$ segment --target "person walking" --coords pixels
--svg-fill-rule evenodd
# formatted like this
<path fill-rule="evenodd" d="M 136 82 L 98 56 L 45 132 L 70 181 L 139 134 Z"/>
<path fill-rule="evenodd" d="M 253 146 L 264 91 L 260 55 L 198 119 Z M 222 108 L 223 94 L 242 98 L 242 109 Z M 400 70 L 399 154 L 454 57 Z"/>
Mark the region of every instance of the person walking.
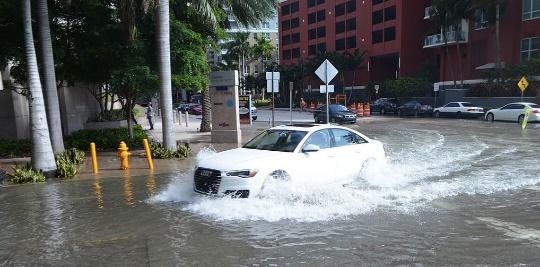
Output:
<path fill-rule="evenodd" d="M 148 120 L 150 126 L 150 130 L 154 130 L 153 121 L 152 122 L 153 114 L 153 110 L 152 103 L 148 103 L 148 105 L 146 111 L 146 116 Z"/>
<path fill-rule="evenodd" d="M 300 107 L 302 112 L 305 111 L 306 107 L 306 103 L 303 98 L 300 98 Z"/>

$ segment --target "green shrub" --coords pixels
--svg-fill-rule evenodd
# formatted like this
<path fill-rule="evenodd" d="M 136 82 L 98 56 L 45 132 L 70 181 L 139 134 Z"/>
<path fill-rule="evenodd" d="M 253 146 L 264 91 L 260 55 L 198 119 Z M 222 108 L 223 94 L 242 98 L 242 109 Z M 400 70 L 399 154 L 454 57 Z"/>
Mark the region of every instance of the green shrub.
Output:
<path fill-rule="evenodd" d="M 61 178 L 69 178 L 74 177 L 77 173 L 79 166 L 85 162 L 86 156 L 84 152 L 76 149 L 77 148 L 71 148 L 61 153 L 56 156 L 57 176 Z"/>
<path fill-rule="evenodd" d="M 430 82 L 422 79 L 406 77 L 403 77 L 397 80 L 389 80 L 383 83 L 381 90 L 381 95 L 387 97 L 419 97 L 430 96 L 432 92 L 433 88 L 433 84 Z"/>
<path fill-rule="evenodd" d="M 180 159 L 187 158 L 191 154 L 191 150 L 189 146 L 187 145 L 178 145 L 176 150 L 175 151 L 165 148 L 162 144 L 158 142 L 152 141 L 150 147 L 152 155 L 152 157 L 157 159 L 161 159 L 182 158 Z"/>
<path fill-rule="evenodd" d="M 17 184 L 32 183 L 45 182 L 45 176 L 41 173 L 32 169 L 30 165 L 25 165 L 21 166 L 15 166 L 13 169 L 14 173 L 10 175 L 11 181 L 12 183 Z"/>
<path fill-rule="evenodd" d="M 32 149 L 32 145 L 30 140 L 14 140 L 0 139 L 0 158 L 26 157 L 30 156 Z"/>
<path fill-rule="evenodd" d="M 82 130 L 77 132 L 70 136 L 65 138 L 65 143 L 66 147 L 76 148 L 80 150 L 87 151 L 91 142 L 95 142 L 97 150 L 112 150 L 116 149 L 121 141 L 125 141 L 130 149 L 138 149 L 142 148 L 143 139 L 148 138 L 141 125 L 134 125 L 133 129 L 134 133 L 134 139 L 129 139 L 129 133 L 127 128 L 106 129 L 92 130 Z"/>

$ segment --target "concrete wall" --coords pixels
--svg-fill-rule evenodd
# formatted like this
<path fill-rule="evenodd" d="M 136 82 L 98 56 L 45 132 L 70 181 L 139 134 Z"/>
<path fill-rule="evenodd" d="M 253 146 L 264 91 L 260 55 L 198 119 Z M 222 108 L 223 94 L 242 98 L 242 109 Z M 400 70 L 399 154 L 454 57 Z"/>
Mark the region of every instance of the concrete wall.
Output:
<path fill-rule="evenodd" d="M 90 117 L 92 117 L 99 112 L 99 105 L 97 102 L 84 86 L 75 86 L 73 87 L 63 87 L 59 89 L 60 109 L 61 109 L 63 130 L 64 135 L 68 135 L 79 130 L 84 129 L 84 125 Z"/>
<path fill-rule="evenodd" d="M 11 139 L 26 139 L 30 138 L 29 115 L 28 102 L 25 96 L 18 94 L 14 91 L 8 89 L 0 91 L 0 138 Z"/>

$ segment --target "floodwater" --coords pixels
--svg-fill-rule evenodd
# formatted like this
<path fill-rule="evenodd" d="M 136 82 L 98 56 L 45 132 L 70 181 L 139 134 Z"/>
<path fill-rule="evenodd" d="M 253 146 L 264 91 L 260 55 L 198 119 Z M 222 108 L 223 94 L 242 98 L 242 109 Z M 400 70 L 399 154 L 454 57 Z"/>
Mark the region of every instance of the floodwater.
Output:
<path fill-rule="evenodd" d="M 176 174 L 141 177 L 125 177 L 4 188 L 0 188 L 0 265 L 124 265 L 147 266 L 180 265 L 223 266 L 342 265 L 357 266 L 363 264 L 386 265 L 453 265 L 476 264 L 503 265 L 538 265 L 540 257 L 540 125 L 534 124 L 524 132 L 514 123 L 488 123 L 480 121 L 383 118 L 360 123 L 353 128 L 384 142 L 388 161 L 369 165 L 355 182 L 346 187 L 340 186 L 320 188 L 289 188 L 285 182 L 278 182 L 254 199 L 223 199 L 198 196 L 192 193 L 191 170 Z M 214 152 L 207 150 L 197 156 L 202 158 Z"/>

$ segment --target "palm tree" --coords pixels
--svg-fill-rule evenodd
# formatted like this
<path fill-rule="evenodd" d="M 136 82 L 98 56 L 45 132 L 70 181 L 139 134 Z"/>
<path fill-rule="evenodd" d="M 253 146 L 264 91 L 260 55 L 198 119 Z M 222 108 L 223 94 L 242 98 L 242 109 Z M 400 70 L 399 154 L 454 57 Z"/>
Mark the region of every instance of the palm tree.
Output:
<path fill-rule="evenodd" d="M 173 121 L 172 98 L 171 72 L 170 53 L 170 38 L 169 15 L 169 0 L 157 0 L 158 14 L 158 34 L 157 32 L 159 55 L 160 96 L 161 100 L 162 118 L 163 146 L 172 150 L 176 148 L 176 141 L 173 135 Z"/>
<path fill-rule="evenodd" d="M 461 47 L 460 43 L 461 33 L 461 23 L 464 19 L 468 19 L 470 16 L 470 9 L 472 2 L 471 0 L 453 0 L 453 7 L 450 11 L 450 17 L 453 22 L 455 33 L 455 39 L 456 37 L 455 43 L 458 56 L 457 55 L 458 62 L 457 66 L 460 79 L 461 88 L 463 86 L 463 72 Z"/>
<path fill-rule="evenodd" d="M 266 70 L 264 62 L 265 57 L 266 58 L 270 58 L 275 49 L 274 47 L 268 39 L 264 37 L 255 37 L 256 43 L 253 49 L 255 53 L 255 54 L 260 55 L 261 65 L 261 73 L 264 74 Z M 264 91 L 261 92 L 263 98 L 264 100 Z"/>
<path fill-rule="evenodd" d="M 447 63 L 450 63 L 449 49 L 448 40 L 448 29 L 455 24 L 452 17 L 452 12 L 454 1 L 452 0 L 433 0 L 432 7 L 430 16 L 433 22 L 433 26 L 436 31 L 441 31 L 441 33 L 444 45 L 443 46 L 445 49 L 445 55 Z M 449 66 L 451 76 L 452 76 L 454 87 L 457 87 L 457 84 L 454 73 L 454 70 L 451 64 L 444 64 Z"/>
<path fill-rule="evenodd" d="M 246 32 L 241 32 L 233 34 L 233 40 L 226 44 L 225 46 L 227 49 L 227 57 L 239 59 L 237 60 L 240 71 L 241 79 L 243 81 L 246 71 L 247 73 L 246 62 L 250 62 L 254 53 L 254 48 L 251 44 L 249 40 L 250 34 Z"/>
<path fill-rule="evenodd" d="M 225 9 L 230 10 L 232 13 L 240 23 L 246 26 L 251 25 L 257 25 L 261 23 L 266 19 L 272 16 L 275 12 L 278 2 L 277 0 L 231 0 L 227 1 L 217 0 L 197 0 L 192 2 L 192 6 L 196 9 L 203 19 L 207 21 L 209 25 L 215 28 L 219 28 L 222 21 L 222 16 L 225 12 Z M 203 111 L 200 132 L 211 131 L 211 104 L 209 90 L 208 88 L 203 91 Z"/>
<path fill-rule="evenodd" d="M 48 122 L 53 150 L 55 154 L 61 153 L 64 149 L 59 103 L 56 84 L 55 66 L 54 62 L 52 46 L 49 23 L 47 0 L 39 0 L 37 8 L 39 27 L 39 41 L 41 48 L 41 54 L 43 62 L 44 83 L 46 107 Z"/>
<path fill-rule="evenodd" d="M 495 65 L 497 76 L 497 81 L 500 82 L 502 81 L 501 69 L 502 69 L 500 32 L 500 23 L 505 12 L 506 8 L 508 4 L 508 0 L 478 0 L 477 7 L 482 8 L 487 11 L 488 15 L 488 21 L 490 25 L 495 26 Z"/>
<path fill-rule="evenodd" d="M 32 141 L 32 167 L 36 170 L 42 171 L 46 175 L 50 177 L 56 172 L 56 164 L 50 138 L 41 84 L 33 38 L 30 0 L 23 0 L 22 10 L 23 14 L 24 38 L 25 51 L 27 63 L 26 67 L 28 80 L 29 94 L 28 98 L 29 104 Z"/>

